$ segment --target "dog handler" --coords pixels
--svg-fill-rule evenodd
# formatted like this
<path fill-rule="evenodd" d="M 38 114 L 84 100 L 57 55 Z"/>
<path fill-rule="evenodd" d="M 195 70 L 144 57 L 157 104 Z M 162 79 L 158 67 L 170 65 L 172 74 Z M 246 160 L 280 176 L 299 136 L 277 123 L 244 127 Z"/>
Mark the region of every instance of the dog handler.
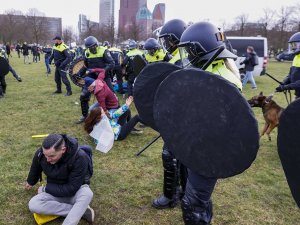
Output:
<path fill-rule="evenodd" d="M 295 97 L 296 99 L 300 97 L 300 32 L 298 32 L 291 36 L 288 42 L 290 46 L 293 51 L 294 57 L 289 73 L 285 79 L 284 78 L 283 84 L 279 85 L 276 89 L 277 92 L 281 92 L 287 90 L 295 90 Z"/>

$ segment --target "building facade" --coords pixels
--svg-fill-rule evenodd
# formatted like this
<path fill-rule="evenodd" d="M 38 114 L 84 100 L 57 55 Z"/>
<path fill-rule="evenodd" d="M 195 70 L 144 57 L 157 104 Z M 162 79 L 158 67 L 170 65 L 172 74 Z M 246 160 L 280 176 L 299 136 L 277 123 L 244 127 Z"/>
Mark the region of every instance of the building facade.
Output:
<path fill-rule="evenodd" d="M 152 14 L 147 7 L 147 0 L 120 0 L 119 21 L 119 25 L 118 29 L 120 38 L 127 39 L 129 38 L 139 40 L 144 40 L 154 35 L 151 33 L 157 28 L 163 25 L 165 21 L 165 4 L 161 3 L 156 5 Z"/>
<path fill-rule="evenodd" d="M 100 18 L 99 23 L 102 26 L 107 26 L 111 24 L 114 22 L 114 18 L 115 4 L 114 5 L 115 0 L 100 0 L 99 17 Z"/>
<path fill-rule="evenodd" d="M 1 35 L 0 37 L 3 41 L 14 42 L 26 41 L 28 43 L 34 43 L 41 44 L 48 43 L 52 42 L 52 38 L 58 35 L 62 36 L 62 19 L 56 17 L 36 16 L 14 15 L 10 15 L 0 14 L 0 31 Z"/>

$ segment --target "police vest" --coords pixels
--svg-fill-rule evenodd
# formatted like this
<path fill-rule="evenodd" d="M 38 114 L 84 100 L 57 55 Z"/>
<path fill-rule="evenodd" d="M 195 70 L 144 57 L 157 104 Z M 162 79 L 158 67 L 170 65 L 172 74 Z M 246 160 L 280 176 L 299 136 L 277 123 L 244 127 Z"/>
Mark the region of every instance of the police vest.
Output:
<path fill-rule="evenodd" d="M 151 63 L 161 61 L 163 61 L 166 55 L 166 53 L 164 53 L 162 49 L 159 49 L 159 51 L 158 49 L 152 57 L 151 55 L 147 53 L 146 52 L 145 57 L 147 61 L 147 62 Z"/>
<path fill-rule="evenodd" d="M 58 45 L 54 45 L 53 48 L 53 57 L 55 61 L 63 60 L 66 59 L 66 55 L 65 57 L 64 52 L 66 50 L 68 50 L 68 46 L 63 43 L 62 43 Z"/>
<path fill-rule="evenodd" d="M 295 55 L 292 63 L 292 66 L 296 67 L 300 67 L 300 54 L 296 54 L 298 55 Z"/>
<path fill-rule="evenodd" d="M 104 53 L 107 49 L 106 48 L 102 46 L 98 46 L 95 54 L 90 52 L 90 50 L 88 49 L 85 50 L 85 56 L 88 69 L 89 68 L 105 68 L 106 65 L 104 59 Z"/>
<path fill-rule="evenodd" d="M 215 74 L 218 75 L 222 76 L 222 77 L 230 82 L 235 85 L 238 89 L 242 90 L 242 84 L 240 80 L 226 67 L 223 59 L 219 59 L 221 60 L 217 60 L 213 61 L 205 71 L 207 71 Z"/>
<path fill-rule="evenodd" d="M 53 46 L 53 50 L 55 50 L 59 52 L 62 52 L 66 49 L 68 49 L 68 46 L 63 43 L 60 44 L 56 46 L 56 45 Z"/>
<path fill-rule="evenodd" d="M 169 62 L 169 63 L 176 64 L 177 64 L 178 61 L 181 60 L 179 49 L 177 48 L 172 54 L 173 57 L 172 58 Z"/>
<path fill-rule="evenodd" d="M 131 57 L 138 55 L 143 55 L 143 52 L 138 49 L 134 48 L 136 49 L 129 50 L 126 54 L 126 56 Z"/>

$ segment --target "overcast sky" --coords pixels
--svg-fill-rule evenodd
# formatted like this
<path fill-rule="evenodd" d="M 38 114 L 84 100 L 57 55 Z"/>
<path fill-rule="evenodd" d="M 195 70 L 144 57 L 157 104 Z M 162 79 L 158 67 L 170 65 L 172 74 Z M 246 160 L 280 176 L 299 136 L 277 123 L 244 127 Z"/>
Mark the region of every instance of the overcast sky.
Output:
<path fill-rule="evenodd" d="M 156 4 L 161 3 L 166 3 L 166 21 L 176 18 L 182 19 L 186 22 L 192 21 L 194 22 L 204 20 L 208 20 L 220 27 L 225 20 L 227 24 L 233 23 L 236 17 L 242 14 L 249 14 L 249 21 L 254 21 L 260 18 L 263 14 L 263 9 L 268 8 L 279 11 L 280 7 L 293 6 L 300 4 L 300 0 L 228 0 L 210 1 L 192 0 L 148 0 L 148 7 L 151 12 Z M 47 0 L 0 0 L 1 5 L 0 9 L 0 13 L 4 13 L 7 10 L 12 8 L 27 13 L 29 8 L 36 8 L 40 11 L 51 17 L 61 17 L 62 19 L 63 26 L 73 26 L 75 30 L 77 28 L 78 16 L 81 13 L 86 15 L 92 20 L 98 22 L 99 20 L 99 0 Z M 116 17 L 118 14 L 120 0 L 115 0 Z"/>

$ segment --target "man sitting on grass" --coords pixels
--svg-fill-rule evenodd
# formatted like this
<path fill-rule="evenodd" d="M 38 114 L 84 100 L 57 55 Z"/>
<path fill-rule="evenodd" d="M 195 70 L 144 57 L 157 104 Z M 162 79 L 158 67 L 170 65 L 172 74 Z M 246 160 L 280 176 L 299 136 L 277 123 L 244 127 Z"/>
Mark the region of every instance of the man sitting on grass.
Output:
<path fill-rule="evenodd" d="M 89 207 L 93 194 L 89 186 L 91 174 L 90 169 L 90 159 L 84 148 L 90 148 L 90 146 L 78 146 L 78 143 L 76 139 L 66 135 L 56 134 L 51 134 L 44 139 L 41 147 L 35 153 L 25 187 L 28 190 L 32 188 L 41 178 L 42 171 L 47 177 L 47 185 L 38 187 L 38 194 L 33 197 L 29 202 L 29 208 L 31 212 L 43 215 L 54 215 L 66 217 L 63 224 L 78 224 L 81 218 L 85 218 L 88 222 L 94 222 L 94 210 Z"/>

